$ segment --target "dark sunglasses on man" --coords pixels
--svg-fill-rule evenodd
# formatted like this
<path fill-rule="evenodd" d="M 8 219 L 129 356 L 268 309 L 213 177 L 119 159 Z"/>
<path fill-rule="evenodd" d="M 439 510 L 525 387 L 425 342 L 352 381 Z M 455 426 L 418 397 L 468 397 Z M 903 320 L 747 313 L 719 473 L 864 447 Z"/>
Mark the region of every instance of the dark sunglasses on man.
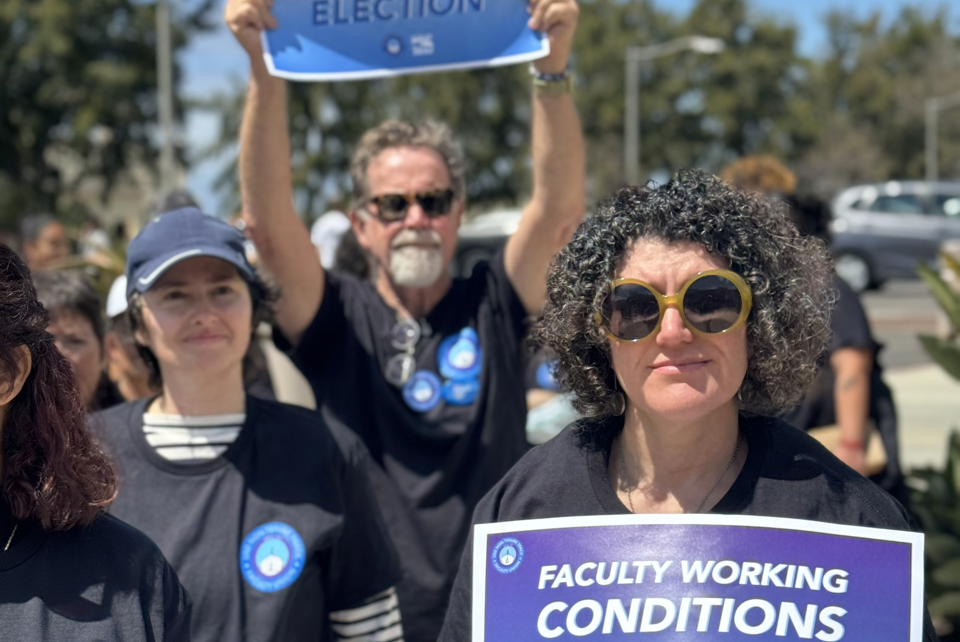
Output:
<path fill-rule="evenodd" d="M 385 223 L 397 222 L 405 218 L 409 209 L 415 201 L 429 218 L 434 218 L 448 214 L 451 210 L 454 199 L 454 193 L 451 188 L 436 190 L 426 192 L 406 194 L 387 194 L 370 197 L 366 203 L 376 205 L 375 211 L 367 210 L 372 214 Z"/>

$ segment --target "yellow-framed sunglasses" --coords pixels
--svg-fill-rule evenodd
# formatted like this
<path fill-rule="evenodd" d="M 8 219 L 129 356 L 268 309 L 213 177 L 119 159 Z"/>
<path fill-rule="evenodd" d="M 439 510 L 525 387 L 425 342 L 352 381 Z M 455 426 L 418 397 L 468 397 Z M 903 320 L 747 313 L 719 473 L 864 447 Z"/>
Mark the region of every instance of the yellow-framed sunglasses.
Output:
<path fill-rule="evenodd" d="M 688 280 L 675 295 L 664 295 L 651 285 L 641 280 L 622 278 L 613 281 L 600 309 L 594 313 L 595 323 L 605 329 L 609 339 L 625 342 L 637 342 L 658 333 L 668 306 L 677 309 L 686 327 L 696 334 L 705 336 L 723 334 L 739 328 L 746 320 L 752 308 L 752 294 L 748 285 L 741 276 L 730 270 L 718 269 L 698 273 Z"/>

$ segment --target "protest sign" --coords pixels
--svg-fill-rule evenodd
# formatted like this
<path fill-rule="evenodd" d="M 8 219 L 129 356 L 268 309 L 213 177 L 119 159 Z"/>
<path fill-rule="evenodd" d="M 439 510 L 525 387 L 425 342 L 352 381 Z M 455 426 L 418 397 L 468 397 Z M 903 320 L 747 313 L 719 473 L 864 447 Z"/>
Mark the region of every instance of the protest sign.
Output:
<path fill-rule="evenodd" d="M 621 516 L 560 518 L 476 525 L 474 533 L 473 570 L 473 642 L 494 641 L 528 642 L 547 639 L 628 640 L 640 633 L 650 640 L 728 641 L 817 639 L 821 641 L 922 642 L 923 542 L 922 534 L 779 518 L 712 515 L 631 515 Z"/>
<path fill-rule="evenodd" d="M 272 12 L 278 22 L 278 28 L 263 33 L 264 56 L 271 74 L 293 80 L 318 81 L 365 79 L 403 74 L 512 64 L 530 61 L 549 54 L 549 40 L 525 26 L 529 18 L 526 0 L 283 0 L 275 3 Z"/>

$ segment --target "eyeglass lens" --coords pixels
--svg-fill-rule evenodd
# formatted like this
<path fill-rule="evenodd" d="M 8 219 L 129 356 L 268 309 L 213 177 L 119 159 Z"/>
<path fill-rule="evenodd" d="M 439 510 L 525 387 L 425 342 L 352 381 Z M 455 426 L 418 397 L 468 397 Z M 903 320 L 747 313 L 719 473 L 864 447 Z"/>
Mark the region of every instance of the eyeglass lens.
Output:
<path fill-rule="evenodd" d="M 682 302 L 684 315 L 691 327 L 703 333 L 720 333 L 732 327 L 740 316 L 743 304 L 742 297 L 735 283 L 725 277 L 717 275 L 708 275 L 695 280 L 687 289 Z M 626 341 L 636 341 L 650 335 L 660 322 L 660 309 L 657 295 L 644 285 L 633 283 L 624 283 L 617 286 L 604 303 L 602 313 L 608 324 L 611 334 Z"/>
<path fill-rule="evenodd" d="M 685 294 L 683 301 L 684 314 L 688 323 L 697 330 L 706 333 L 719 333 L 731 328 L 740 316 L 743 304 L 740 292 L 735 284 L 727 278 L 719 275 L 707 275 L 691 283 Z"/>
<path fill-rule="evenodd" d="M 605 304 L 604 317 L 609 320 L 609 329 L 614 336 L 629 341 L 636 341 L 649 335 L 656 327 L 659 322 L 660 310 L 657 296 L 649 289 L 643 285 L 631 283 L 625 283 L 616 287 L 607 299 Z"/>
<path fill-rule="evenodd" d="M 453 199 L 453 191 L 449 189 L 418 194 L 412 196 L 428 216 L 435 217 L 449 213 Z M 398 194 L 387 194 L 371 199 L 378 205 L 380 218 L 391 220 L 398 220 L 406 216 L 407 211 L 412 204 L 412 200 L 408 195 Z"/>

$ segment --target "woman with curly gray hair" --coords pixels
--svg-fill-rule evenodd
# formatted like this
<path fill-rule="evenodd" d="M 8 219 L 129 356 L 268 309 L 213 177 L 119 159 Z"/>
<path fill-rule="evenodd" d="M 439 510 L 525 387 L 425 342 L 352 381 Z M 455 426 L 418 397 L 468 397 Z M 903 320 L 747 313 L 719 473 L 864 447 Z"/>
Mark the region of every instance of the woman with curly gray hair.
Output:
<path fill-rule="evenodd" d="M 580 227 L 571 243 L 557 256 L 548 278 L 548 299 L 538 337 L 560 357 L 557 376 L 585 417 L 549 442 L 530 451 L 480 503 L 474 514 L 475 523 L 586 515 L 705 512 L 783 517 L 908 530 L 905 512 L 894 500 L 833 456 L 813 438 L 773 417 L 796 404 L 814 378 L 818 358 L 829 340 L 829 318 L 833 300 L 830 259 L 823 241 L 799 236 L 781 205 L 735 190 L 709 174 L 687 169 L 666 186 L 625 188 Z M 472 545 L 468 543 L 453 592 L 441 642 L 470 640 Z M 927 639 L 937 639 L 928 625 Z"/>

